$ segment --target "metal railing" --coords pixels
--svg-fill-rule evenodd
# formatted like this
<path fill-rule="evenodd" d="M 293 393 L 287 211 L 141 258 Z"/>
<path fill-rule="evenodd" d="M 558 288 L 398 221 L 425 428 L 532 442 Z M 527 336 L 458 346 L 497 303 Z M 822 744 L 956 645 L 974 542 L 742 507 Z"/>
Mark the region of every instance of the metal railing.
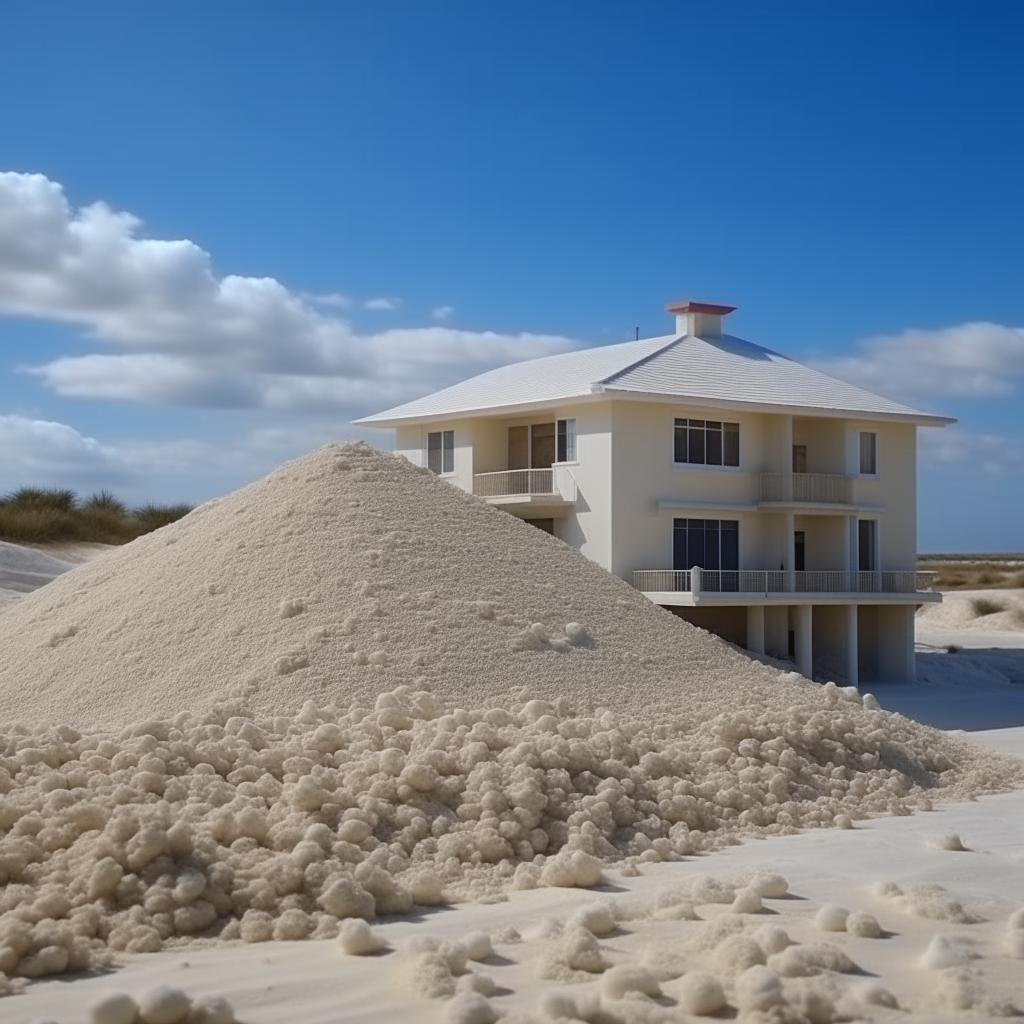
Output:
<path fill-rule="evenodd" d="M 768 472 L 760 474 L 760 501 L 790 501 L 844 504 L 853 503 L 853 479 L 847 475 L 812 473 L 777 473 Z"/>
<path fill-rule="evenodd" d="M 571 502 L 576 500 L 576 482 L 574 477 L 564 469 L 558 473 L 552 468 L 510 470 L 475 474 L 473 480 L 473 493 L 479 497 L 490 498 L 548 496 Z"/>
<path fill-rule="evenodd" d="M 653 592 L 769 594 L 780 593 L 815 594 L 867 593 L 905 594 L 927 592 L 933 589 L 936 573 L 911 570 L 856 571 L 716 570 L 697 569 L 689 570 L 639 570 L 633 572 L 633 586 L 644 592 Z"/>

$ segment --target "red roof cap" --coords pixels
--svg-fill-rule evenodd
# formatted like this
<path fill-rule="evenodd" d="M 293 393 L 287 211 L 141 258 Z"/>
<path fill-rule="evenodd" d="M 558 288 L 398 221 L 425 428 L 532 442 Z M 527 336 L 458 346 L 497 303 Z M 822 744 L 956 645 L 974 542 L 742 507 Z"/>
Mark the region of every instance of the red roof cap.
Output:
<path fill-rule="evenodd" d="M 684 300 L 679 302 L 673 302 L 666 305 L 666 312 L 672 314 L 697 313 L 726 316 L 738 307 L 693 300 Z"/>

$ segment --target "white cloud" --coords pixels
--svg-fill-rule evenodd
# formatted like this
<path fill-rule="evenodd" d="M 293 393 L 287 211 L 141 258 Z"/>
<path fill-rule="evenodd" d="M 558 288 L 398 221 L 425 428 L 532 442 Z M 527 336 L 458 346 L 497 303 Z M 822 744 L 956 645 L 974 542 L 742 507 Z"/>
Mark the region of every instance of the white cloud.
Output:
<path fill-rule="evenodd" d="M 1024 439 L 1013 438 L 998 434 L 972 431 L 958 426 L 954 426 L 939 430 L 926 430 L 918 432 L 922 462 L 928 464 L 963 466 L 989 474 L 999 476 L 1024 471 Z"/>
<path fill-rule="evenodd" d="M 376 297 L 366 300 L 363 304 L 363 308 L 369 311 L 393 311 L 399 308 L 401 304 L 401 299 L 394 297 Z"/>
<path fill-rule="evenodd" d="M 191 241 L 141 238 L 141 221 L 100 203 L 73 209 L 59 184 L 39 174 L 0 173 L 0 313 L 63 322 L 81 328 L 98 350 L 70 355 L 31 368 L 51 389 L 64 396 L 209 407 L 286 409 L 331 408 L 343 419 L 402 401 L 503 363 L 569 349 L 578 343 L 560 336 L 457 331 L 439 325 L 359 335 L 337 314 L 347 299 L 340 292 L 311 297 L 291 291 L 275 279 L 215 274 L 210 255 Z M 364 303 L 367 308 L 395 308 L 396 298 L 379 298 Z"/>
<path fill-rule="evenodd" d="M 999 397 L 1014 394 L 1024 379 L 1024 329 L 990 322 L 973 322 L 931 330 L 909 329 L 897 334 L 874 337 L 859 343 L 854 354 L 817 362 L 819 368 L 835 376 L 883 393 L 909 399 L 925 397 Z"/>
<path fill-rule="evenodd" d="M 441 321 L 446 321 L 451 318 L 455 310 L 453 306 L 449 305 L 442 305 L 437 307 L 436 307 L 431 311 L 431 315 L 434 320 Z"/>

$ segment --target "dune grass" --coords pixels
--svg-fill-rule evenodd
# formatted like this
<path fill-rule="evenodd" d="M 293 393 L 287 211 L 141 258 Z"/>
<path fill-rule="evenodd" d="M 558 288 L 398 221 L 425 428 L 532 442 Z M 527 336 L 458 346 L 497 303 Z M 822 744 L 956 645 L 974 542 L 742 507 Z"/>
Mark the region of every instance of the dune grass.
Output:
<path fill-rule="evenodd" d="M 1024 554 L 1001 554 L 966 555 L 960 554 L 939 555 L 931 554 L 922 555 L 919 559 L 919 569 L 937 572 L 936 587 L 940 590 L 956 590 L 1024 588 Z"/>
<path fill-rule="evenodd" d="M 0 539 L 17 543 L 41 543 L 63 541 L 86 541 L 113 544 L 125 543 L 137 537 L 175 521 L 192 510 L 189 505 L 161 505 L 149 504 L 132 509 L 105 489 L 81 500 L 72 490 L 57 488 L 47 489 L 24 487 L 0 498 Z"/>

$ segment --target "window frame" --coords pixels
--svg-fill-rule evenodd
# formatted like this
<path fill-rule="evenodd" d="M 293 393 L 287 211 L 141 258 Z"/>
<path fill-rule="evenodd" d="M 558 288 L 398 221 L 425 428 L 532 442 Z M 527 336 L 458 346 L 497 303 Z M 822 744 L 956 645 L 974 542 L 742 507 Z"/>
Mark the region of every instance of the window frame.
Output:
<path fill-rule="evenodd" d="M 442 429 L 437 431 L 427 431 L 425 447 L 426 465 L 429 470 L 439 477 L 452 476 L 455 472 L 455 429 Z M 432 450 L 431 445 L 431 438 L 436 436 L 440 438 L 438 450 L 440 457 L 440 469 L 434 469 L 431 463 Z"/>
<path fill-rule="evenodd" d="M 879 475 L 879 436 L 876 430 L 858 430 L 858 447 L 857 456 L 858 476 L 870 479 L 877 479 Z M 870 454 L 873 469 L 869 471 L 864 470 L 864 436 L 872 437 Z"/>
<path fill-rule="evenodd" d="M 713 532 L 718 536 L 717 567 L 707 571 L 740 572 L 743 560 L 743 524 L 741 518 L 719 517 L 704 517 L 697 515 L 681 515 L 672 517 L 672 563 L 675 570 L 675 547 L 677 531 L 690 533 L 690 523 L 702 522 L 701 532 L 705 538 L 704 543 L 706 551 L 707 523 L 712 522 L 716 524 Z M 728 532 L 734 537 L 736 568 L 721 569 L 724 546 L 723 540 Z M 682 571 L 687 571 L 693 568 L 693 564 L 684 566 Z M 686 523 L 685 529 L 681 530 L 679 523 Z M 729 529 L 723 529 L 723 524 L 728 524 Z"/>
<path fill-rule="evenodd" d="M 555 420 L 555 458 L 554 465 L 578 465 L 578 431 L 576 417 L 562 417 Z M 565 443 L 565 457 L 560 457 L 563 439 Z M 571 431 L 568 424 L 572 424 Z"/>
<path fill-rule="evenodd" d="M 672 461 L 675 468 L 691 470 L 722 472 L 743 472 L 742 421 L 717 420 L 685 415 L 674 415 L 672 423 Z M 736 464 L 725 462 L 728 446 L 726 438 L 735 434 Z M 680 429 L 686 429 L 685 460 L 680 461 L 678 441 Z M 722 462 L 706 462 L 708 452 L 717 446 Z M 690 453 L 699 449 L 705 461 L 690 461 Z M 691 433 L 701 440 L 696 440 Z"/>

